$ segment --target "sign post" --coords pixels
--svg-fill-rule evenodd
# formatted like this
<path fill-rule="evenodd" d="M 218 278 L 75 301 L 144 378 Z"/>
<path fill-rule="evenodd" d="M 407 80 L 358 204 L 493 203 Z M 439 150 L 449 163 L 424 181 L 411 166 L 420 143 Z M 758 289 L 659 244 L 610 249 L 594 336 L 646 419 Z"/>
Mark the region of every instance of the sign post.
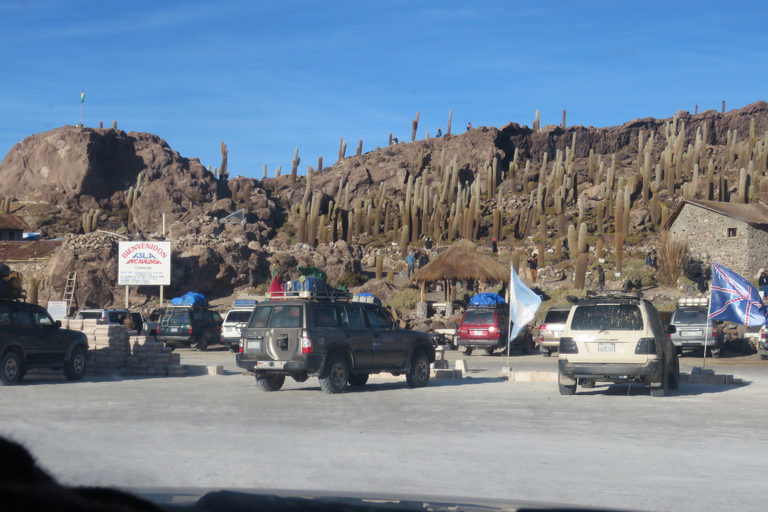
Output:
<path fill-rule="evenodd" d="M 171 267 L 171 242 L 138 241 L 134 242 L 119 242 L 118 265 L 118 285 L 126 286 L 126 309 L 129 309 L 129 286 L 160 286 L 162 291 L 162 286 L 170 285 Z"/>

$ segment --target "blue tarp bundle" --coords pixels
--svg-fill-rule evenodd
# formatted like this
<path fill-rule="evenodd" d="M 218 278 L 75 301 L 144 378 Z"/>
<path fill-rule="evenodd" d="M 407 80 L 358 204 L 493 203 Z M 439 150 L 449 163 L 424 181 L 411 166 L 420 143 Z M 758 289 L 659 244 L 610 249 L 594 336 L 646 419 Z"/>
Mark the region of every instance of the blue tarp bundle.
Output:
<path fill-rule="evenodd" d="M 178 297 L 171 299 L 171 303 L 175 306 L 207 306 L 207 300 L 204 295 L 197 292 L 188 292 L 180 297 Z"/>
<path fill-rule="evenodd" d="M 469 303 L 473 306 L 491 306 L 505 303 L 504 298 L 499 295 L 495 293 L 489 293 L 481 293 L 471 297 Z"/>

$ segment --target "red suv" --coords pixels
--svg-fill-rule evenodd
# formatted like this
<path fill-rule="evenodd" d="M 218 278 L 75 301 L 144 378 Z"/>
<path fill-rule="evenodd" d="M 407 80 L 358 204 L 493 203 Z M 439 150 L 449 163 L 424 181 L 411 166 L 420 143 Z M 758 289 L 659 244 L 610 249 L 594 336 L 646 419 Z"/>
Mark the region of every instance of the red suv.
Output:
<path fill-rule="evenodd" d="M 470 306 L 464 314 L 457 333 L 459 346 L 463 348 L 465 354 L 470 355 L 474 348 L 483 348 L 489 356 L 497 350 L 504 354 L 507 348 L 509 321 L 508 305 L 504 304 L 489 306 Z M 530 329 L 526 326 L 512 343 L 512 347 L 520 349 L 526 354 L 530 353 L 533 346 L 533 340 Z"/>

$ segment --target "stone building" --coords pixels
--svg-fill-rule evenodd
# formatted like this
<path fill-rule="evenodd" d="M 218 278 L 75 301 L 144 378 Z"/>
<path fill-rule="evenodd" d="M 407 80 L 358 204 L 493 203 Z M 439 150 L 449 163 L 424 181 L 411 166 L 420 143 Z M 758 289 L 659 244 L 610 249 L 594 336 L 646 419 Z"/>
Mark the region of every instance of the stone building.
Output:
<path fill-rule="evenodd" d="M 24 232 L 29 230 L 28 226 L 19 216 L 12 214 L 4 214 L 0 213 L 0 241 L 20 241 Z"/>
<path fill-rule="evenodd" d="M 681 202 L 670 217 L 665 227 L 674 235 L 687 242 L 690 255 L 693 259 L 699 260 L 708 267 L 715 261 L 719 264 L 737 272 L 747 278 L 756 278 L 761 269 L 768 267 L 768 205 L 764 197 L 758 203 L 742 204 L 688 199 Z"/>

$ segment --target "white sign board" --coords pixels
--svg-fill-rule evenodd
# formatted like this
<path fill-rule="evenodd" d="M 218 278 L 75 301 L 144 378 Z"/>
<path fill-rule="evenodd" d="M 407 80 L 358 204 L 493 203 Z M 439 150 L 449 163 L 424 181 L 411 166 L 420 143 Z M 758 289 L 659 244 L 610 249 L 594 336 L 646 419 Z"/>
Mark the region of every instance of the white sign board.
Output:
<path fill-rule="evenodd" d="M 68 305 L 67 301 L 48 301 L 47 310 L 53 319 L 63 319 L 67 317 L 68 309 Z"/>
<path fill-rule="evenodd" d="M 118 285 L 132 286 L 141 285 L 166 286 L 171 284 L 171 242 L 119 242 L 118 265 Z"/>

